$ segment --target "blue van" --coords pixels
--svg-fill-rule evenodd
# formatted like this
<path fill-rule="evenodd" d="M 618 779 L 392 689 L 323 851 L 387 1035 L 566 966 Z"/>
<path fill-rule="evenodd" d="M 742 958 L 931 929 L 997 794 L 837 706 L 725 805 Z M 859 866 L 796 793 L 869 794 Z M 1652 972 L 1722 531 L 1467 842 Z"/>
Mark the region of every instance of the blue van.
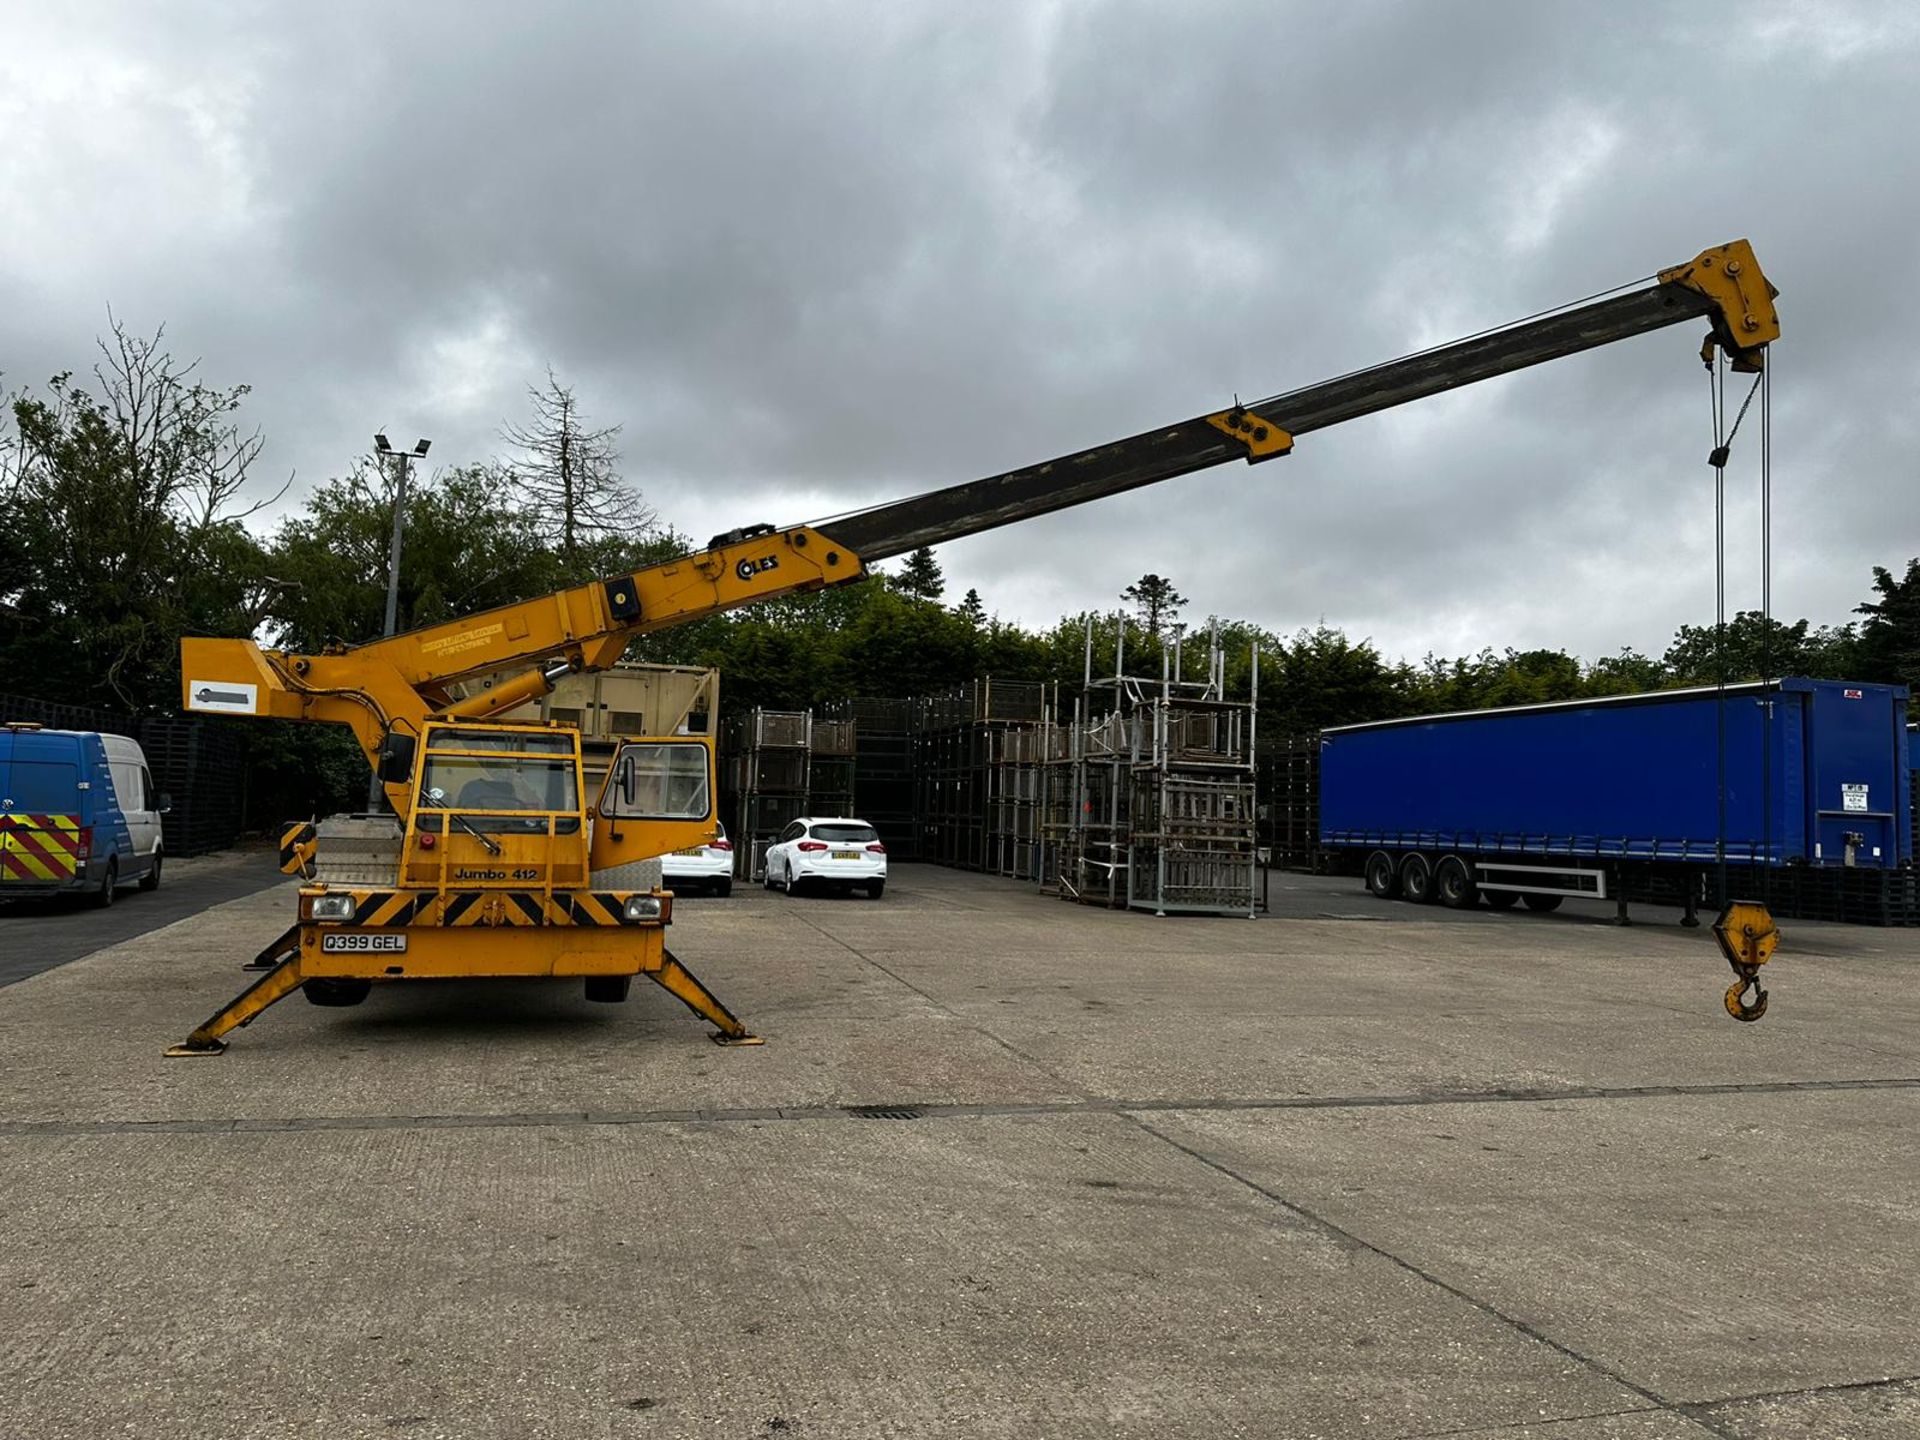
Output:
<path fill-rule="evenodd" d="M 0 900 L 71 893 L 87 894 L 98 907 L 111 905 L 119 888 L 134 882 L 147 891 L 159 887 L 163 857 L 161 817 L 169 808 L 167 797 L 156 793 L 144 754 L 133 739 L 113 734 L 46 729 L 30 724 L 11 723 L 0 727 Z"/>

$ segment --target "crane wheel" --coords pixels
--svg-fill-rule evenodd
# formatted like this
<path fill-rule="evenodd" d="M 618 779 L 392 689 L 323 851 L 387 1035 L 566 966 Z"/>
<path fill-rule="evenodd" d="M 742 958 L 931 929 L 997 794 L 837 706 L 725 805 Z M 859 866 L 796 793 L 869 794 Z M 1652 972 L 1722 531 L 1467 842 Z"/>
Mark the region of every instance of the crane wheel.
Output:
<path fill-rule="evenodd" d="M 307 979 L 302 986 L 302 992 L 309 1003 L 316 1006 L 331 1008 L 343 1008 L 355 1006 L 363 1002 L 370 994 L 372 981 L 319 977 Z"/>
<path fill-rule="evenodd" d="M 591 1002 L 612 1004 L 625 1002 L 628 998 L 633 977 L 626 975 L 611 976 L 589 976 L 585 978 L 585 998 Z"/>

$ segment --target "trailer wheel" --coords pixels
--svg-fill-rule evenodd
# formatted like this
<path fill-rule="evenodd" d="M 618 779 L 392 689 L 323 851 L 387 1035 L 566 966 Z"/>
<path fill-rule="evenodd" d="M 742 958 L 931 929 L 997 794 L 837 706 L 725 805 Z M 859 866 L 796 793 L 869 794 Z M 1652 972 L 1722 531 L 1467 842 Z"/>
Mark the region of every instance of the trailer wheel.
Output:
<path fill-rule="evenodd" d="M 1528 893 L 1520 897 L 1527 910 L 1538 912 L 1550 912 L 1560 908 L 1563 897 L 1558 895 L 1538 894 Z"/>
<path fill-rule="evenodd" d="M 1513 908 L 1521 898 L 1516 892 L 1497 890 L 1482 890 L 1480 894 L 1490 908 L 1503 911 Z"/>
<path fill-rule="evenodd" d="M 1478 892 L 1470 870 L 1465 861 L 1456 855 L 1447 855 L 1441 859 L 1434 873 L 1434 888 L 1441 904 L 1454 909 L 1471 908 L 1477 903 Z"/>
<path fill-rule="evenodd" d="M 1405 856 L 1400 865 L 1399 873 L 1402 893 L 1407 901 L 1417 904 L 1430 903 L 1435 897 L 1434 875 L 1432 863 L 1424 854 L 1414 852 Z"/>
<path fill-rule="evenodd" d="M 1400 882 L 1399 871 L 1393 856 L 1383 850 L 1377 850 L 1369 855 L 1365 863 L 1364 872 L 1366 889 L 1378 898 L 1391 899 L 1397 898 L 1400 892 Z"/>

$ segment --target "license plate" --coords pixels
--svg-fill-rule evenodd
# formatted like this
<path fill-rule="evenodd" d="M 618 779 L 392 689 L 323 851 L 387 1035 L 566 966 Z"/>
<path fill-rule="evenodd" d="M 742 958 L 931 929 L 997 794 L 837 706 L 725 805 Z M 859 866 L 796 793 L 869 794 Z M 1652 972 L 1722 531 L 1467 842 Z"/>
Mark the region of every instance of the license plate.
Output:
<path fill-rule="evenodd" d="M 325 953 L 405 953 L 408 948 L 408 937 L 404 934 L 376 933 L 331 932 L 323 933 L 321 949 Z"/>
<path fill-rule="evenodd" d="M 832 852 L 832 858 L 836 860 L 857 860 L 861 858 L 860 852 L 848 850 L 841 850 Z"/>
<path fill-rule="evenodd" d="M 703 856 L 704 852 L 704 847 L 694 847 L 674 852 L 679 856 L 686 857 L 699 858 Z"/>

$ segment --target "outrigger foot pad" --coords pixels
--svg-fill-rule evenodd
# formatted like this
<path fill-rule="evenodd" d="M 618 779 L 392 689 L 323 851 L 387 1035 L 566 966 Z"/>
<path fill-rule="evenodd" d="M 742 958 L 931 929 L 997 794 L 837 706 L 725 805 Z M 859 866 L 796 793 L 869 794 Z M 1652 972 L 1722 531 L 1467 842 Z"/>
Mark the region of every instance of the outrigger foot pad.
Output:
<path fill-rule="evenodd" d="M 196 1058 L 222 1055 L 227 1049 L 227 1042 L 218 1039 L 196 1044 L 191 1041 L 179 1043 L 168 1047 L 164 1052 L 165 1058 Z"/>
<path fill-rule="evenodd" d="M 717 1031 L 710 1034 L 710 1039 L 717 1045 L 725 1047 L 757 1046 L 765 1044 L 764 1038 L 748 1033 L 732 1034 Z"/>

